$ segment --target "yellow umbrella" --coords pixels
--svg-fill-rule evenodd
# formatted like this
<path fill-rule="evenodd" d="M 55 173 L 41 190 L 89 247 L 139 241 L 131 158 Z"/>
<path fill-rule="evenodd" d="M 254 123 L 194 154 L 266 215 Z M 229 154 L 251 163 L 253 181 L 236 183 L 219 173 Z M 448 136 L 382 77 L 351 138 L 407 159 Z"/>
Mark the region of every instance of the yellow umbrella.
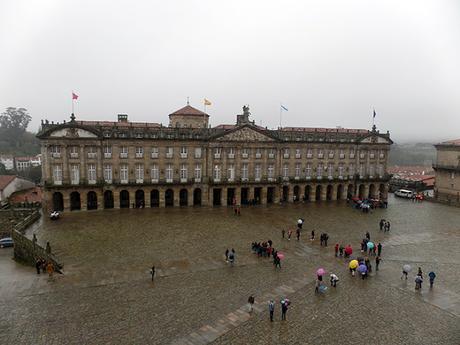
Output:
<path fill-rule="evenodd" d="M 357 268 L 359 264 L 357 260 L 351 260 L 349 264 L 349 268 L 351 269 L 355 269 Z"/>

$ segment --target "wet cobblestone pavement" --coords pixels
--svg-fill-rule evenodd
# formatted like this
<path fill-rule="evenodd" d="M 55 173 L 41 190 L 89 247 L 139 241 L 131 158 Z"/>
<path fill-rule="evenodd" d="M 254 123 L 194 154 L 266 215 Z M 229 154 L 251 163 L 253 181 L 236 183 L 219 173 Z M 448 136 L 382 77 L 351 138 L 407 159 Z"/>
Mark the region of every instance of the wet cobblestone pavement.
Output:
<path fill-rule="evenodd" d="M 125 210 L 87 212 L 66 214 L 60 221 L 53 222 L 43 219 L 37 234 L 40 243 L 50 241 L 53 249 L 65 265 L 65 274 L 57 276 L 51 281 L 44 275 L 37 276 L 34 270 L 19 265 L 10 260 L 11 249 L 0 251 L 0 344 L 317 344 L 460 344 L 460 293 L 459 278 L 460 209 L 427 203 L 416 204 L 405 200 L 391 200 L 389 209 L 364 214 L 338 203 L 304 204 L 243 209 L 241 217 L 236 217 L 226 208 L 202 208 Z M 334 257 L 333 248 L 334 243 L 352 244 L 355 253 L 359 252 L 359 243 L 366 231 L 370 231 L 372 241 L 383 243 L 382 260 L 379 271 L 365 281 L 349 276 L 345 259 Z M 275 248 L 286 253 L 280 270 L 275 270 L 270 260 L 256 257 L 250 250 L 250 242 L 273 239 Z M 431 291 L 426 280 L 421 292 L 414 290 L 413 271 L 407 282 L 400 279 L 401 266 L 406 263 L 422 267 L 425 274 L 434 269 L 437 275 L 435 286 Z M 324 295 L 314 295 L 315 270 L 321 266 L 338 275 L 340 279 L 337 289 L 329 288 Z M 306 218 L 302 240 L 281 240 L 281 228 L 294 227 L 298 217 Z M 327 249 L 308 239 L 312 227 L 319 233 L 325 231 L 331 236 Z M 286 321 L 280 321 L 279 298 L 288 296 L 292 302 Z M 236 266 L 230 267 L 224 260 L 224 249 L 233 247 L 237 251 Z M 274 298 L 277 303 L 274 323 L 268 320 L 267 300 Z M 390 234 L 378 231 L 378 222 L 382 217 L 392 222 Z M 255 311 L 248 313 L 247 298 L 252 293 L 256 298 Z M 150 281 L 149 270 L 153 262 L 158 269 L 154 284 Z"/>

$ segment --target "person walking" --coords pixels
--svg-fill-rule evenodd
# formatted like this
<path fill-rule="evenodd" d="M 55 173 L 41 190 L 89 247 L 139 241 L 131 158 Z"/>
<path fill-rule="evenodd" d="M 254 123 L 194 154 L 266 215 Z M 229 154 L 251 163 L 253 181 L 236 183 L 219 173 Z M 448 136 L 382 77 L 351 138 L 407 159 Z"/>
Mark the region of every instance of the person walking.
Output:
<path fill-rule="evenodd" d="M 290 241 L 292 234 L 292 229 L 289 229 L 288 232 L 288 240 Z"/>
<path fill-rule="evenodd" d="M 298 241 L 300 240 L 300 234 L 301 236 L 300 232 L 300 228 L 299 227 L 296 231 L 297 242 Z"/>
<path fill-rule="evenodd" d="M 286 318 L 286 314 L 288 309 L 288 304 L 286 300 L 285 302 L 284 298 L 282 301 L 281 299 L 281 304 L 282 320 L 284 320 L 285 322 Z"/>
<path fill-rule="evenodd" d="M 311 232 L 311 241 L 314 241 L 315 237 L 315 232 L 313 229 Z"/>
<path fill-rule="evenodd" d="M 229 249 L 227 248 L 225 252 L 225 261 L 228 262 L 229 254 Z"/>
<path fill-rule="evenodd" d="M 342 244 L 340 244 L 339 249 L 339 256 L 342 257 L 343 256 L 344 248 Z"/>
<path fill-rule="evenodd" d="M 336 258 L 338 255 L 339 249 L 339 245 L 337 242 L 334 248 L 335 256 Z"/>
<path fill-rule="evenodd" d="M 46 264 L 46 269 L 49 276 L 49 278 L 52 278 L 53 277 L 54 269 L 54 264 L 53 266 L 52 262 L 48 262 L 47 266 Z"/>
<path fill-rule="evenodd" d="M 155 271 L 155 267 L 153 264 L 152 267 L 150 271 L 151 276 L 151 280 L 152 282 L 154 281 Z"/>
<path fill-rule="evenodd" d="M 329 237 L 327 233 L 325 233 L 324 236 L 324 244 L 326 248 L 327 246 L 327 244 Z"/>
<path fill-rule="evenodd" d="M 235 257 L 235 253 L 233 247 L 231 251 L 229 254 L 228 259 L 232 267 L 234 265 Z"/>
<path fill-rule="evenodd" d="M 418 275 L 415 278 L 415 289 L 417 290 L 421 290 L 422 288 L 422 284 L 423 280 L 422 276 Z"/>
<path fill-rule="evenodd" d="M 285 236 L 285 231 L 286 230 L 282 229 L 282 237 L 284 240 Z"/>
<path fill-rule="evenodd" d="M 323 246 L 324 238 L 324 233 L 321 233 L 320 236 L 320 246 Z"/>
<path fill-rule="evenodd" d="M 379 223 L 380 232 L 381 230 L 382 232 L 385 222 L 385 220 L 383 219 L 381 219 Z"/>
<path fill-rule="evenodd" d="M 381 257 L 379 256 L 381 256 L 382 248 L 382 244 L 379 242 L 377 246 L 377 256 Z"/>
<path fill-rule="evenodd" d="M 434 281 L 436 277 L 436 275 L 432 270 L 430 273 L 429 271 L 428 277 L 429 275 L 430 288 L 433 288 Z"/>
<path fill-rule="evenodd" d="M 41 266 L 42 264 L 41 259 L 37 259 L 35 263 L 35 267 L 38 275 L 39 273 L 40 275 Z"/>
<path fill-rule="evenodd" d="M 275 308 L 275 304 L 273 300 L 270 300 L 269 303 L 268 307 L 269 309 L 270 321 L 273 322 L 274 312 Z"/>
<path fill-rule="evenodd" d="M 420 276 L 423 280 L 423 273 L 421 267 L 418 267 L 418 271 L 417 276 Z"/>
<path fill-rule="evenodd" d="M 339 280 L 338 276 L 332 273 L 331 275 L 330 273 L 330 282 L 332 287 L 336 287 L 337 283 Z"/>
<path fill-rule="evenodd" d="M 248 299 L 249 307 L 249 312 L 251 313 L 253 310 L 253 305 L 255 301 L 255 299 L 253 295 L 250 295 Z"/>
<path fill-rule="evenodd" d="M 376 256 L 375 261 L 376 267 L 376 271 L 380 270 L 379 269 L 379 265 L 381 260 L 380 256 Z"/>
<path fill-rule="evenodd" d="M 365 235 L 366 238 L 369 242 L 370 240 L 370 233 L 367 231 Z"/>

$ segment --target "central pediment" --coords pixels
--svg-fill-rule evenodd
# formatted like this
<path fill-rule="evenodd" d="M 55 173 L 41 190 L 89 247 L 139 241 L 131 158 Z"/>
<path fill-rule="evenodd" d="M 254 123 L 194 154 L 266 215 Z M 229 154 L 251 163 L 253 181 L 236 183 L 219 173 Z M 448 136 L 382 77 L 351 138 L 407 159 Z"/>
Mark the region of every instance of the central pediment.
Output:
<path fill-rule="evenodd" d="M 231 132 L 215 138 L 216 141 L 245 142 L 274 142 L 275 139 L 249 127 L 242 127 L 231 131 Z"/>

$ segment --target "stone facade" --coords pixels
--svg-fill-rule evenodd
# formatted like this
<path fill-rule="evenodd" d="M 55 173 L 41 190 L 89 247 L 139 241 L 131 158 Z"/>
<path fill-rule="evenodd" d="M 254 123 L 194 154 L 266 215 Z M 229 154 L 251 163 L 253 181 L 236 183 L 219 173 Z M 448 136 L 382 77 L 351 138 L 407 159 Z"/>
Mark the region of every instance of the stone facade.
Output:
<path fill-rule="evenodd" d="M 432 165 L 435 171 L 435 199 L 442 202 L 447 202 L 447 203 L 460 205 L 460 139 L 445 142 L 435 145 L 437 152 L 436 164 Z"/>
<path fill-rule="evenodd" d="M 42 146 L 44 194 L 44 204 L 47 209 L 79 210 L 107 208 L 245 204 L 249 203 L 264 204 L 281 202 L 345 199 L 352 196 L 386 198 L 388 187 L 387 161 L 391 140 L 388 132 L 383 134 L 376 130 L 311 128 L 279 128 L 274 130 L 260 127 L 249 121 L 249 107 L 244 107 L 244 115 L 238 115 L 237 125 L 221 125 L 211 128 L 190 122 L 167 127 L 154 123 L 76 121 L 73 116 L 71 121 L 58 124 L 44 122 L 38 135 Z M 198 110 L 187 106 L 193 117 Z M 180 117 L 186 117 L 182 108 L 179 112 Z"/>

